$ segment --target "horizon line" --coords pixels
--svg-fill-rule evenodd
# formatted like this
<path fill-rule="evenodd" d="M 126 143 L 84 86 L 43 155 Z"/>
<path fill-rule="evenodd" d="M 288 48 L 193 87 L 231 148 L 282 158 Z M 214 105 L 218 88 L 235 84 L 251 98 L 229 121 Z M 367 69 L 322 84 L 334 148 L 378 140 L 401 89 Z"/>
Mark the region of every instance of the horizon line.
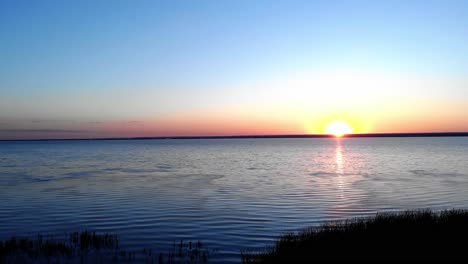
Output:
<path fill-rule="evenodd" d="M 156 140 L 179 139 L 226 139 L 271 138 L 368 138 L 377 137 L 375 138 L 384 137 L 464 137 L 468 136 L 468 132 L 418 132 L 414 133 L 364 133 L 346 134 L 340 137 L 330 134 L 295 134 L 261 135 L 233 135 L 195 136 L 165 136 L 143 137 L 126 137 L 80 138 L 63 138 L 49 139 L 45 138 L 39 139 L 0 139 L 0 141 L 73 141 L 104 140 Z"/>

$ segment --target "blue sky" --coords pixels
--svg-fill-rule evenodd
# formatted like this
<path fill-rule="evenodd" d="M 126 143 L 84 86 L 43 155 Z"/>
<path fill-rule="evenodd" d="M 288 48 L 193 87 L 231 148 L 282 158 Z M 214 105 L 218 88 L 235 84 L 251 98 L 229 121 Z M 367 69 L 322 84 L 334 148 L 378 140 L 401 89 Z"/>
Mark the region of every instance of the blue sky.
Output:
<path fill-rule="evenodd" d="M 267 89 L 257 89 L 259 84 L 286 81 L 298 74 L 315 76 L 319 71 L 356 72 L 394 76 L 409 76 L 423 81 L 410 89 L 410 94 L 425 94 L 425 79 L 434 78 L 448 83 L 432 89 L 427 100 L 453 100 L 454 104 L 468 103 L 468 93 L 465 84 L 468 62 L 468 2 L 464 1 L 0 1 L 0 127 L 28 130 L 48 129 L 103 130 L 98 127 L 86 127 L 82 122 L 124 122 L 128 121 L 155 122 L 162 116 L 199 112 L 209 118 L 209 111 L 225 111 L 221 108 L 227 105 L 234 108 L 248 97 L 252 104 L 265 105 L 260 111 L 266 112 L 275 107 L 276 101 L 263 102 Z M 396 87 L 396 96 L 405 96 L 405 91 Z M 43 124 L 28 124 L 28 120 L 44 120 Z M 234 110 L 230 110 L 229 115 L 243 116 Z M 378 98 L 365 98 L 374 102 Z M 86 135 L 102 135 L 90 132 Z M 310 100 L 321 100 L 319 96 Z"/>

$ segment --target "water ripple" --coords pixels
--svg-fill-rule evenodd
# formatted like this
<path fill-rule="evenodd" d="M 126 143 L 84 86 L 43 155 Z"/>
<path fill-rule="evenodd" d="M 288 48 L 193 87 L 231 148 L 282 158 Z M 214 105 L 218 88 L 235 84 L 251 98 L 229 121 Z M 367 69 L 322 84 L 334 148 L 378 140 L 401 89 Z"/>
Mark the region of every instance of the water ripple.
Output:
<path fill-rule="evenodd" d="M 468 207 L 468 138 L 435 138 L 389 139 L 290 139 L 162 141 L 154 140 L 141 141 L 43 142 L 0 143 L 0 216 L 2 220 L 0 227 L 0 239 L 15 235 L 34 235 L 39 232 L 58 235 L 71 231 L 87 229 L 118 234 L 124 247 L 136 250 L 149 246 L 157 251 L 167 250 L 175 240 L 201 240 L 209 247 L 219 249 L 212 259 L 214 263 L 239 262 L 239 253 L 242 248 L 262 248 L 273 241 L 282 233 L 320 224 L 324 221 L 337 220 L 350 217 L 367 216 L 382 210 L 389 211 L 414 208 L 431 208 Z"/>

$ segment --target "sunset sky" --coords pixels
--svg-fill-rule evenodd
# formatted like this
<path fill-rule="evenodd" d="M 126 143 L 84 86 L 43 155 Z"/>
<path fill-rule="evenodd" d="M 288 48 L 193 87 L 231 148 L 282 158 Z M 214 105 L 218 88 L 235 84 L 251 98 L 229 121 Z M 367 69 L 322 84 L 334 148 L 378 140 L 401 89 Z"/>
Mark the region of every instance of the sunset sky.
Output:
<path fill-rule="evenodd" d="M 468 1 L 233 1 L 36 1 L 6 0 L 0 3 L 0 139 L 71 138 L 214 135 L 292 134 L 324 134 L 331 123 L 338 121 L 347 123 L 355 133 L 406 132 L 468 132 Z"/>

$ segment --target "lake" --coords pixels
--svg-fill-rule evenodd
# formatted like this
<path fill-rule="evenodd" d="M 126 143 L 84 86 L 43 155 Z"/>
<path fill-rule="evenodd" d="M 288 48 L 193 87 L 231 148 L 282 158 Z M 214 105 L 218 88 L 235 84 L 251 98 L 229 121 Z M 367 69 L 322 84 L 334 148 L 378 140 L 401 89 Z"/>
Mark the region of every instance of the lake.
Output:
<path fill-rule="evenodd" d="M 364 138 L 228 139 L 47 141 L 0 142 L 0 240 L 15 236 L 33 236 L 38 233 L 56 235 L 85 229 L 118 234 L 122 246 L 132 250 L 140 250 L 144 247 L 151 248 L 158 252 L 166 250 L 174 241 L 201 240 L 209 248 L 217 249 L 211 260 L 215 262 L 240 262 L 239 253 L 242 248 L 261 248 L 270 244 L 282 233 L 317 225 L 324 221 L 371 215 L 379 211 L 424 208 L 468 208 L 468 137 L 428 137 L 424 138 Z"/>

